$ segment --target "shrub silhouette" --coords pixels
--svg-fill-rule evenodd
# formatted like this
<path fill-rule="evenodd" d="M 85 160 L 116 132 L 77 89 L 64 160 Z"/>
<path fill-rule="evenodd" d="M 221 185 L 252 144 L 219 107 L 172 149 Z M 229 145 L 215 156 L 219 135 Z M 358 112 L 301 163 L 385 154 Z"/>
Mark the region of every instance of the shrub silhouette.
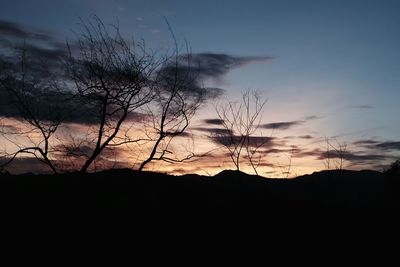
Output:
<path fill-rule="evenodd" d="M 398 160 L 396 160 L 396 161 L 392 163 L 389 169 L 385 171 L 385 175 L 388 177 L 400 177 L 400 161 Z"/>

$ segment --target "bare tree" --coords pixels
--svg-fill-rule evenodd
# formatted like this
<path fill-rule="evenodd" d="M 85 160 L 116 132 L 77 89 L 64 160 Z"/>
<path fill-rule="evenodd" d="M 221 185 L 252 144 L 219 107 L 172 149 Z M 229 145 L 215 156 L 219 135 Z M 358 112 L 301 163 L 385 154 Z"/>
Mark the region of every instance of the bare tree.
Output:
<path fill-rule="evenodd" d="M 150 78 L 158 65 L 153 54 L 149 52 L 143 43 L 136 44 L 122 37 L 117 26 L 112 26 L 111 30 L 103 24 L 101 20 L 96 17 L 91 21 L 87 23 L 82 22 L 81 32 L 77 34 L 77 42 L 76 47 L 69 47 L 69 56 L 66 62 L 69 77 L 75 85 L 76 99 L 84 105 L 90 107 L 91 116 L 95 130 L 91 133 L 92 147 L 89 153 L 85 154 L 86 159 L 80 170 L 85 173 L 91 165 L 105 148 L 137 141 L 129 138 L 118 138 L 126 121 L 128 117 L 136 110 L 154 99 L 154 93 L 149 83 Z"/>
<path fill-rule="evenodd" d="M 325 157 L 325 161 L 324 163 L 327 170 L 330 170 L 332 166 L 332 161 L 333 159 L 334 168 L 337 170 L 343 170 L 345 166 L 346 158 L 347 158 L 349 153 L 348 152 L 347 144 L 344 142 L 342 143 L 335 139 L 334 140 L 336 144 L 333 143 L 329 138 L 325 137 L 326 148 Z"/>
<path fill-rule="evenodd" d="M 184 156 L 174 153 L 172 141 L 178 136 L 188 137 L 187 131 L 191 120 L 200 106 L 209 94 L 208 90 L 199 85 L 198 76 L 192 71 L 191 54 L 186 44 L 186 53 L 181 54 L 174 35 L 175 47 L 171 55 L 156 58 L 155 54 L 146 48 L 144 42 L 136 43 L 121 36 L 118 26 L 106 26 L 99 18 L 95 17 L 87 22 L 81 21 L 81 27 L 74 42 L 68 45 L 57 69 L 63 72 L 54 81 L 47 79 L 47 84 L 43 83 L 45 75 L 31 74 L 28 78 L 23 59 L 19 73 L 10 68 L 10 74 L 1 72 L 1 87 L 6 89 L 17 102 L 21 118 L 33 128 L 27 132 L 17 131 L 18 135 L 26 137 L 32 146 L 21 145 L 18 140 L 13 143 L 19 149 L 11 153 L 3 153 L 6 165 L 13 161 L 19 154 L 29 153 L 48 165 L 55 173 L 59 170 L 74 170 L 78 169 L 82 172 L 95 169 L 109 159 L 103 154 L 115 156 L 116 147 L 144 142 L 151 146 L 151 150 L 140 165 L 140 171 L 151 161 L 158 160 L 169 162 L 182 162 L 198 156 L 191 150 Z M 134 131 L 143 127 L 142 122 L 134 119 L 137 115 L 146 117 L 145 136 L 136 138 Z M 87 129 L 86 133 L 69 131 L 69 123 L 78 123 L 80 128 Z M 67 123 L 61 127 L 61 134 L 54 135 L 63 121 Z M 3 131 L 3 136 L 8 137 L 10 132 Z M 61 83 L 62 90 L 56 90 Z M 46 102 L 43 106 L 39 101 Z"/>
<path fill-rule="evenodd" d="M 242 101 L 238 103 L 229 101 L 223 104 L 216 105 L 215 108 L 217 115 L 221 121 L 224 131 L 218 131 L 213 138 L 219 143 L 220 143 L 228 150 L 231 161 L 235 165 L 236 170 L 240 170 L 241 160 L 244 155 L 247 158 L 248 162 L 256 174 L 258 174 L 257 169 L 260 158 L 258 158 L 258 164 L 256 158 L 259 148 L 265 146 L 271 139 L 260 135 L 260 125 L 262 117 L 262 112 L 267 100 L 261 98 L 258 92 L 248 90 L 242 93 Z"/>
<path fill-rule="evenodd" d="M 1 167 L 2 169 L 14 161 L 18 156 L 23 154 L 33 156 L 41 162 L 48 166 L 54 173 L 57 173 L 56 163 L 50 154 L 54 152 L 51 148 L 50 142 L 63 120 L 65 112 L 62 102 L 58 84 L 55 79 L 53 74 L 48 69 L 46 63 L 39 59 L 31 60 L 27 57 L 25 48 L 24 46 L 18 56 L 19 60 L 13 58 L 12 62 L 2 61 L 2 71 L 0 75 L 0 89 L 8 100 L 10 105 L 6 107 L 11 116 L 17 118 L 22 127 L 16 131 L 1 131 L 2 136 L 18 149 L 11 152 L 4 151 L 2 156 L 3 160 Z M 19 140 L 24 137 L 24 141 Z"/>
<path fill-rule="evenodd" d="M 278 164 L 276 165 L 280 168 L 280 172 L 282 176 L 282 178 L 288 179 L 291 174 L 292 174 L 293 170 L 292 162 L 293 156 L 293 155 L 295 152 L 296 149 L 293 145 L 290 152 L 290 154 L 288 157 L 288 163 L 285 165 Z"/>
<path fill-rule="evenodd" d="M 330 170 L 331 166 L 331 150 L 330 145 L 329 138 L 325 136 L 326 150 L 325 155 L 325 159 L 324 164 L 326 169 L 329 170 Z"/>
<path fill-rule="evenodd" d="M 195 72 L 191 67 L 191 52 L 186 43 L 185 52 L 182 56 L 176 39 L 170 27 L 170 31 L 174 41 L 174 49 L 172 55 L 168 57 L 157 73 L 152 85 L 155 93 L 154 100 L 147 105 L 147 112 L 150 122 L 145 125 L 146 135 L 152 143 L 150 153 L 140 165 L 138 170 L 142 170 L 150 161 L 161 160 L 170 163 L 181 162 L 189 160 L 200 155 L 196 155 L 193 151 L 186 151 L 184 156 L 179 156 L 173 151 L 172 142 L 176 137 L 181 136 L 188 137 L 187 130 L 191 120 L 200 106 L 206 98 L 207 89 L 197 86 L 197 77 Z"/>
<path fill-rule="evenodd" d="M 336 140 L 336 145 L 332 145 L 331 143 L 331 147 L 334 149 L 336 156 L 336 166 L 335 166 L 337 170 L 343 170 L 345 165 L 346 157 L 348 156 L 348 152 L 347 145 L 345 142 L 341 143 L 340 142 Z"/>

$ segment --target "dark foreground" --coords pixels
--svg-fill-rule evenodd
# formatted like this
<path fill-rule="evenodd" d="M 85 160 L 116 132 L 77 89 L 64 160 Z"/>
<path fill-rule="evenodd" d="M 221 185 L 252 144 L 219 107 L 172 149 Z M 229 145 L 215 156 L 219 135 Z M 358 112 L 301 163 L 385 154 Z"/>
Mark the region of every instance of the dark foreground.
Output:
<path fill-rule="evenodd" d="M 352 249 L 353 244 L 347 240 L 355 240 L 356 244 L 370 244 L 372 239 L 397 241 L 396 232 L 400 225 L 398 217 L 399 209 L 399 178 L 395 175 L 390 177 L 378 172 L 366 171 L 336 171 L 322 172 L 289 180 L 268 179 L 232 171 L 225 171 L 213 177 L 193 175 L 177 176 L 146 172 L 142 173 L 126 170 L 112 170 L 94 174 L 32 175 L 28 174 L 18 176 L 0 175 L 0 208 L 2 224 L 2 233 L 11 233 L 11 240 L 18 241 L 17 235 L 25 237 L 34 234 L 33 246 L 46 234 L 52 237 L 50 244 L 62 243 L 68 239 L 72 240 L 73 246 L 82 245 L 77 241 L 88 235 L 91 243 L 104 244 L 106 235 L 114 240 L 111 244 L 117 244 L 121 238 L 129 243 L 148 242 L 150 247 L 162 244 L 163 249 L 177 242 L 177 236 L 184 237 L 179 244 L 185 246 L 183 242 L 196 243 L 201 239 L 211 246 L 220 246 L 214 240 L 219 239 L 226 243 L 245 245 L 238 238 L 258 238 L 257 244 L 273 244 L 278 247 L 301 248 L 312 238 L 314 248 L 335 241 Z M 165 240 L 161 243 L 153 240 Z"/>
<path fill-rule="evenodd" d="M 91 174 L 34 175 L 30 174 L 16 176 L 1 174 L 0 179 L 1 210 L 47 211 L 71 213 L 105 211 L 124 211 L 131 215 L 144 213 L 159 214 L 178 213 L 182 214 L 233 213 L 243 213 L 266 214 L 273 212 L 297 213 L 301 211 L 324 212 L 338 210 L 355 212 L 360 211 L 381 211 L 389 212 L 397 208 L 399 189 L 399 179 L 388 177 L 379 172 L 369 171 L 325 171 L 288 180 L 284 179 L 268 179 L 233 171 L 224 171 L 213 177 L 194 175 L 174 176 L 158 173 L 144 172 L 140 173 L 128 170 L 112 170 L 99 173 Z"/>

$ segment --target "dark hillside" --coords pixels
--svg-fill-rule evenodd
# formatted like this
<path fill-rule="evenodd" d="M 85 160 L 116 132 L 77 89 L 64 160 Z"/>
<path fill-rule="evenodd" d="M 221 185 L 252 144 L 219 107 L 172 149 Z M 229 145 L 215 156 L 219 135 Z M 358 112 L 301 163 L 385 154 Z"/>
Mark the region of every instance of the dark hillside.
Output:
<path fill-rule="evenodd" d="M 389 188 L 387 180 L 382 173 L 370 171 L 325 171 L 299 177 L 295 179 L 269 179 L 234 171 L 224 171 L 213 177 L 194 175 L 175 176 L 158 173 L 142 172 L 121 169 L 89 174 L 76 173 L 56 175 L 39 175 L 27 174 L 15 176 L 3 174 L 0 179 L 1 205 L 3 209 L 35 209 L 44 210 L 48 209 L 63 210 L 95 210 L 108 209 L 136 211 L 182 211 L 186 212 L 209 211 L 290 210 L 307 209 L 322 210 L 330 208 L 341 209 L 386 209 L 394 205 L 392 195 L 398 190 L 393 187 Z"/>

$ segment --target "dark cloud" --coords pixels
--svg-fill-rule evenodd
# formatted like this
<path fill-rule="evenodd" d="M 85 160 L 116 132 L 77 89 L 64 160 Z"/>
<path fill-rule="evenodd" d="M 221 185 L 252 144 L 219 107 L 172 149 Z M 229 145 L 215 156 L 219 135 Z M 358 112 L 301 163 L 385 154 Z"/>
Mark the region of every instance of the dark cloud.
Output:
<path fill-rule="evenodd" d="M 0 121 L 0 133 L 3 134 L 18 133 L 22 130 L 20 128 L 14 125 L 9 124 L 5 124 Z"/>
<path fill-rule="evenodd" d="M 220 135 L 231 135 L 231 131 L 227 129 L 219 128 L 212 128 L 200 127 L 196 127 L 192 129 L 195 130 L 209 133 L 211 136 Z"/>
<path fill-rule="evenodd" d="M 58 152 L 55 154 L 56 160 L 62 162 L 67 158 L 77 160 L 76 162 L 79 165 L 83 164 L 82 159 L 85 160 L 89 158 L 95 148 L 95 144 L 93 142 L 90 138 L 85 137 L 80 140 L 70 140 L 66 139 L 63 144 L 60 144 L 54 147 L 54 150 Z M 107 162 L 116 161 L 122 155 L 124 155 L 124 150 L 120 148 L 111 147 L 107 147 L 103 149 L 98 158 L 103 161 L 109 161 Z"/>
<path fill-rule="evenodd" d="M 322 116 L 310 115 L 312 116 L 307 116 L 303 119 L 306 121 L 314 120 L 323 118 L 323 116 Z"/>
<path fill-rule="evenodd" d="M 213 99 L 217 98 L 221 96 L 225 93 L 225 89 L 213 87 L 206 87 L 208 88 L 204 88 L 205 99 Z"/>
<path fill-rule="evenodd" d="M 333 160 L 342 158 L 347 161 L 354 163 L 362 164 L 364 163 L 371 162 L 375 163 L 377 161 L 386 161 L 391 160 L 395 157 L 389 155 L 374 153 L 369 153 L 364 151 L 356 152 L 344 151 L 340 154 L 336 151 L 332 150 L 328 153 L 327 151 L 323 151 L 319 149 L 309 150 L 303 150 L 297 149 L 293 151 L 293 156 L 297 158 L 309 157 L 313 157 L 319 160 L 324 160 L 331 159 Z"/>
<path fill-rule="evenodd" d="M 400 151 L 400 141 L 384 141 L 386 142 L 379 141 L 372 139 L 365 139 L 367 140 L 363 140 L 355 141 L 353 144 L 361 146 L 372 150 L 376 150 L 384 152 L 385 151 Z"/>
<path fill-rule="evenodd" d="M 27 112 L 29 111 L 35 118 L 41 121 L 59 121 L 89 124 L 97 123 L 99 120 L 99 107 L 92 103 L 88 103 L 82 99 L 75 95 L 65 92 L 51 90 L 46 90 L 44 91 L 34 86 L 30 87 L 26 87 L 24 92 L 18 94 L 24 102 L 19 101 L 16 95 L 12 93 L 8 90 L 0 86 L 0 117 L 5 117 L 19 119 L 27 118 L 30 116 Z M 138 120 L 139 114 L 133 114 L 130 119 Z M 11 86 L 14 84 L 18 87 L 17 83 L 12 83 Z"/>
<path fill-rule="evenodd" d="M 374 145 L 375 148 L 382 150 L 388 151 L 395 150 L 399 150 L 400 152 L 400 142 L 384 142 Z"/>
<path fill-rule="evenodd" d="M 303 136 L 299 136 L 296 138 L 303 139 L 313 139 L 313 136 L 309 135 L 301 135 Z"/>
<path fill-rule="evenodd" d="M 214 125 L 223 125 L 224 121 L 225 120 L 219 119 L 207 119 L 203 120 L 204 123 Z"/>
<path fill-rule="evenodd" d="M 367 139 L 365 140 L 360 140 L 353 142 L 353 144 L 358 145 L 364 146 L 367 145 L 374 145 L 380 143 L 379 141 L 371 139 Z"/>
<path fill-rule="evenodd" d="M 61 45 L 57 43 L 58 44 L 54 44 L 50 47 L 43 47 L 31 44 L 25 44 L 24 47 L 26 50 L 28 55 L 29 56 L 33 58 L 37 58 L 43 61 L 48 62 L 54 62 L 66 57 L 67 53 L 66 46 Z"/>
<path fill-rule="evenodd" d="M 196 54 L 182 55 L 178 58 L 178 62 L 172 60 L 163 65 L 158 72 L 158 76 L 161 81 L 167 85 L 173 83 L 182 84 L 189 92 L 198 93 L 202 93 L 205 99 L 213 99 L 220 96 L 224 93 L 224 89 L 218 88 L 203 87 L 204 80 L 219 80 L 232 69 L 244 66 L 244 65 L 256 62 L 264 62 L 272 59 L 272 57 L 260 56 L 262 57 L 246 57 L 234 56 L 226 54 L 206 53 L 194 53 Z"/>
<path fill-rule="evenodd" d="M 286 136 L 282 139 L 313 139 L 314 137 L 310 135 L 302 135 L 298 136 Z"/>
<path fill-rule="evenodd" d="M 226 74 L 231 70 L 235 68 L 241 67 L 251 63 L 260 62 L 265 62 L 269 61 L 273 59 L 273 57 L 267 56 L 235 56 L 226 54 L 208 53 L 199 53 L 188 56 L 182 56 L 184 66 L 192 68 L 201 78 L 210 79 L 208 78 L 217 79 Z"/>
<path fill-rule="evenodd" d="M 0 34 L 8 36 L 12 36 L 22 38 L 24 38 L 28 37 L 28 36 L 27 32 L 22 29 L 20 25 L 11 22 L 0 20 Z"/>
<path fill-rule="evenodd" d="M 352 108 L 365 109 L 374 109 L 375 107 L 371 105 L 367 104 L 363 104 L 365 105 L 358 105 L 352 106 Z"/>
<path fill-rule="evenodd" d="M 0 33 L 2 36 L 27 39 L 31 39 L 45 41 L 49 41 L 53 40 L 53 36 L 48 32 L 42 30 L 30 31 L 25 29 L 20 25 L 16 23 L 11 22 L 2 20 L 0 20 Z"/>
<path fill-rule="evenodd" d="M 293 149 L 284 149 L 276 148 L 273 148 L 269 149 L 262 151 L 262 153 L 267 155 L 268 154 L 274 154 L 287 153 L 293 151 Z"/>
<path fill-rule="evenodd" d="M 34 173 L 52 173 L 52 171 L 48 166 L 37 159 L 32 157 L 16 157 L 10 164 L 5 167 L 6 170 L 13 174 Z M 1 164 L 5 162 L 0 161 L 0 165 Z"/>
<path fill-rule="evenodd" d="M 320 116 L 310 115 L 312 116 L 307 116 L 302 119 L 303 120 L 292 121 L 288 121 L 274 122 L 261 125 L 262 128 L 267 129 L 271 129 L 286 130 L 299 125 L 307 122 L 308 121 L 324 118 Z M 309 139 L 310 136 L 308 135 L 306 136 L 300 136 L 297 138 Z"/>
<path fill-rule="evenodd" d="M 142 122 L 151 119 L 148 114 L 143 113 L 139 112 L 135 112 L 133 111 L 128 114 L 126 118 L 127 121 L 136 122 Z"/>
<path fill-rule="evenodd" d="M 356 162 L 375 161 L 386 160 L 390 158 L 391 158 L 391 156 L 379 154 L 370 154 L 360 153 L 344 152 L 340 155 L 334 151 L 330 151 L 329 155 L 327 152 L 321 153 L 318 159 L 323 160 L 330 158 L 331 159 L 338 159 L 342 157 L 344 158 L 342 159 L 352 162 Z"/>
<path fill-rule="evenodd" d="M 237 68 L 252 63 L 269 61 L 273 57 L 263 56 L 259 57 L 255 56 L 234 56 L 226 54 L 208 53 L 196 53 L 198 54 L 184 55 L 180 56 L 178 60 L 178 67 L 176 68 L 175 61 L 167 62 L 158 70 L 157 75 L 165 84 L 169 82 L 178 75 L 178 82 L 182 82 L 188 93 L 193 95 L 200 94 L 205 101 L 219 97 L 226 91 L 222 88 L 208 87 L 204 88 L 203 81 L 209 79 L 219 79 L 233 68 Z M 27 62 L 33 68 L 35 68 L 43 63 L 55 72 L 61 70 L 60 59 L 67 55 L 67 46 L 59 41 L 56 35 L 48 31 L 32 29 L 27 28 L 15 23 L 6 21 L 0 21 L 0 68 L 15 66 L 19 66 L 17 54 L 20 53 L 20 49 L 24 48 L 27 56 Z M 43 101 L 36 104 L 41 118 L 50 119 L 53 113 L 49 111 L 49 106 L 54 107 L 60 105 L 68 108 L 67 116 L 69 121 L 77 122 L 90 123 L 96 120 L 98 114 L 95 113 L 96 108 L 90 105 L 85 104 L 82 99 L 75 99 L 71 102 L 66 100 L 66 96 L 61 94 L 53 93 L 56 96 L 51 99 L 52 101 Z M 0 116 L 12 117 L 19 118 L 21 115 L 16 107 L 11 104 L 17 102 L 11 97 L 6 95 L 1 88 L 0 97 Z M 32 99 L 38 98 L 38 94 L 33 89 L 32 93 Z M 78 114 L 75 119 L 72 115 Z M 71 44 L 73 51 L 75 46 Z M 56 75 L 62 75 L 61 71 Z M 94 119 L 90 118 L 94 113 Z M 64 79 L 66 76 L 59 76 Z M 5 61 L 9 61 L 6 66 Z"/>
<path fill-rule="evenodd" d="M 269 129 L 275 129 L 286 130 L 293 127 L 303 123 L 303 121 L 290 121 L 288 122 L 278 122 L 265 124 L 261 125 L 262 128 Z"/>
<path fill-rule="evenodd" d="M 297 149 L 293 151 L 293 157 L 299 158 L 308 157 L 314 157 L 319 158 L 324 152 L 318 149 L 310 150 L 303 150 Z"/>
<path fill-rule="evenodd" d="M 261 125 L 262 128 L 269 129 L 273 129 L 286 130 L 291 128 L 302 124 L 307 122 L 308 121 L 314 120 L 322 118 L 321 116 L 311 115 L 312 116 L 307 116 L 305 117 L 301 120 L 291 121 L 281 122 L 277 122 L 265 124 Z M 303 138 L 306 139 L 310 139 L 308 138 Z M 301 138 L 303 137 L 299 137 L 297 138 Z"/>
<path fill-rule="evenodd" d="M 241 136 L 221 135 L 216 135 L 211 137 L 212 141 L 218 144 L 224 145 L 225 146 L 229 146 L 239 142 L 241 138 Z M 273 141 L 275 139 L 272 137 L 268 137 L 250 136 L 249 139 L 249 146 L 251 147 L 268 146 L 273 146 L 275 145 Z"/>
<path fill-rule="evenodd" d="M 2 52 L 2 57 L 17 60 L 22 51 L 23 50 L 25 51 L 26 61 L 34 65 L 40 62 L 44 62 L 53 68 L 59 63 L 59 59 L 64 58 L 67 54 L 67 45 L 59 41 L 56 35 L 48 31 L 27 29 L 18 24 L 12 22 L 0 20 L 0 52 Z"/>

